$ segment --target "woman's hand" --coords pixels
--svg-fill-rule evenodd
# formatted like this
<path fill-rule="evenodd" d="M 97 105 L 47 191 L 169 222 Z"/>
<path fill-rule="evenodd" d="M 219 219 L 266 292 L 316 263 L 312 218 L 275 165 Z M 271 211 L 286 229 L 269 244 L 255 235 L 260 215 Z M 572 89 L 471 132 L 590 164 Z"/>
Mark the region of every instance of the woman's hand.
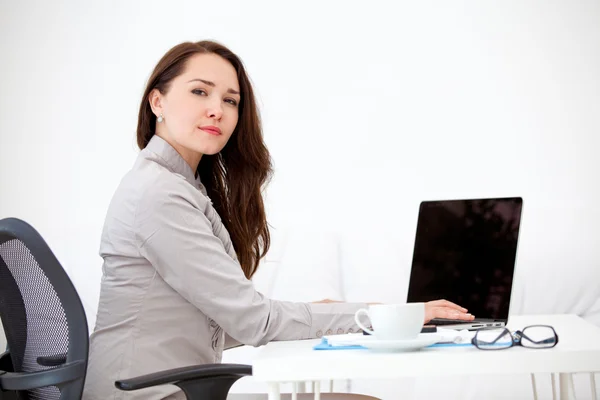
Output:
<path fill-rule="evenodd" d="M 453 303 L 445 300 L 436 300 L 425 303 L 425 323 L 429 322 L 431 319 L 436 318 L 455 319 L 469 321 L 473 320 L 475 317 L 467 312 L 468 310 Z"/>
<path fill-rule="evenodd" d="M 329 299 L 323 299 L 323 300 L 311 302 L 314 303 L 341 303 L 341 301 L 337 301 Z"/>

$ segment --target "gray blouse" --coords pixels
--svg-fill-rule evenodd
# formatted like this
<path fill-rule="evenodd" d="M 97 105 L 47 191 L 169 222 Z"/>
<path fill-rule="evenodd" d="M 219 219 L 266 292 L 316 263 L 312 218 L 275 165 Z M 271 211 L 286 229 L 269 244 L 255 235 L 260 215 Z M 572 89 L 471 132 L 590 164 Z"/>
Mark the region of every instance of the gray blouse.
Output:
<path fill-rule="evenodd" d="M 84 396 L 85 400 L 126 399 L 162 399 L 172 395 L 179 396 L 178 387 L 168 385 L 131 392 L 118 391 L 114 386 L 114 381 L 183 366 L 220 362 L 226 341 L 255 346 L 263 345 L 270 341 L 316 338 L 326 334 L 337 334 L 360 331 L 354 322 L 353 313 L 365 303 L 333 303 L 325 304 L 297 303 L 271 300 L 256 291 L 251 280 L 246 278 L 239 264 L 229 235 L 206 193 L 205 189 L 191 168 L 172 146 L 158 136 L 154 136 L 121 182 L 109 206 L 101 238 L 100 253 L 104 260 L 100 297 L 95 328 L 90 339 L 90 356 Z"/>

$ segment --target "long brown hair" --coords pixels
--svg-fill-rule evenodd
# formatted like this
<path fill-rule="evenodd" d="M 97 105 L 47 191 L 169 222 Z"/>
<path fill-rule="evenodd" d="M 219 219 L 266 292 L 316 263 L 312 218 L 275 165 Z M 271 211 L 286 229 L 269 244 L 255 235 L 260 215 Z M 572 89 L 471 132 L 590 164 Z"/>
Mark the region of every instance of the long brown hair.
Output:
<path fill-rule="evenodd" d="M 170 49 L 158 63 L 150 77 L 140 105 L 137 129 L 137 141 L 140 149 L 144 149 L 155 134 L 156 117 L 152 112 L 149 102 L 150 92 L 156 88 L 164 95 L 168 90 L 171 81 L 184 72 L 186 61 L 194 55 L 212 53 L 220 56 L 231 63 L 236 70 L 241 93 L 238 123 L 230 139 L 221 152 L 215 155 L 203 155 L 197 169 L 200 178 L 231 237 L 237 256 L 246 277 L 250 279 L 256 271 L 260 260 L 267 252 L 270 246 L 270 235 L 265 212 L 262 191 L 263 187 L 270 179 L 272 172 L 270 155 L 264 143 L 260 118 L 251 84 L 242 62 L 237 55 L 219 43 L 213 41 L 184 42 Z"/>

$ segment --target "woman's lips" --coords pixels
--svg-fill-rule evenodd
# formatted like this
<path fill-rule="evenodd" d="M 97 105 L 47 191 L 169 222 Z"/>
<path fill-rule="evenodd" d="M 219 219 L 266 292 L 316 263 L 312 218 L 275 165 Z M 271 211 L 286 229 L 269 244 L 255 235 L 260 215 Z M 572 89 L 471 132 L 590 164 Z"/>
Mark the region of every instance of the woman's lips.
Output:
<path fill-rule="evenodd" d="M 221 130 L 217 127 L 213 126 L 201 126 L 200 129 L 212 135 L 218 136 L 222 134 Z"/>

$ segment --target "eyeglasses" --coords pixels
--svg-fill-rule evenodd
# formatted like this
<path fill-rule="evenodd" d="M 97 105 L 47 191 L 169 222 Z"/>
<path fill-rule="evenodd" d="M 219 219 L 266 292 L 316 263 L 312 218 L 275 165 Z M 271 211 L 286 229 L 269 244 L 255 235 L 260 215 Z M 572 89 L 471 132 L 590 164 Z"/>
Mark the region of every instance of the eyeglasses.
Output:
<path fill-rule="evenodd" d="M 522 346 L 528 348 L 553 348 L 558 342 L 558 336 L 553 327 L 546 325 L 533 325 L 512 333 L 507 328 L 497 329 L 478 330 L 472 340 L 472 344 L 479 349 L 486 350 L 500 350 L 516 346 Z"/>

